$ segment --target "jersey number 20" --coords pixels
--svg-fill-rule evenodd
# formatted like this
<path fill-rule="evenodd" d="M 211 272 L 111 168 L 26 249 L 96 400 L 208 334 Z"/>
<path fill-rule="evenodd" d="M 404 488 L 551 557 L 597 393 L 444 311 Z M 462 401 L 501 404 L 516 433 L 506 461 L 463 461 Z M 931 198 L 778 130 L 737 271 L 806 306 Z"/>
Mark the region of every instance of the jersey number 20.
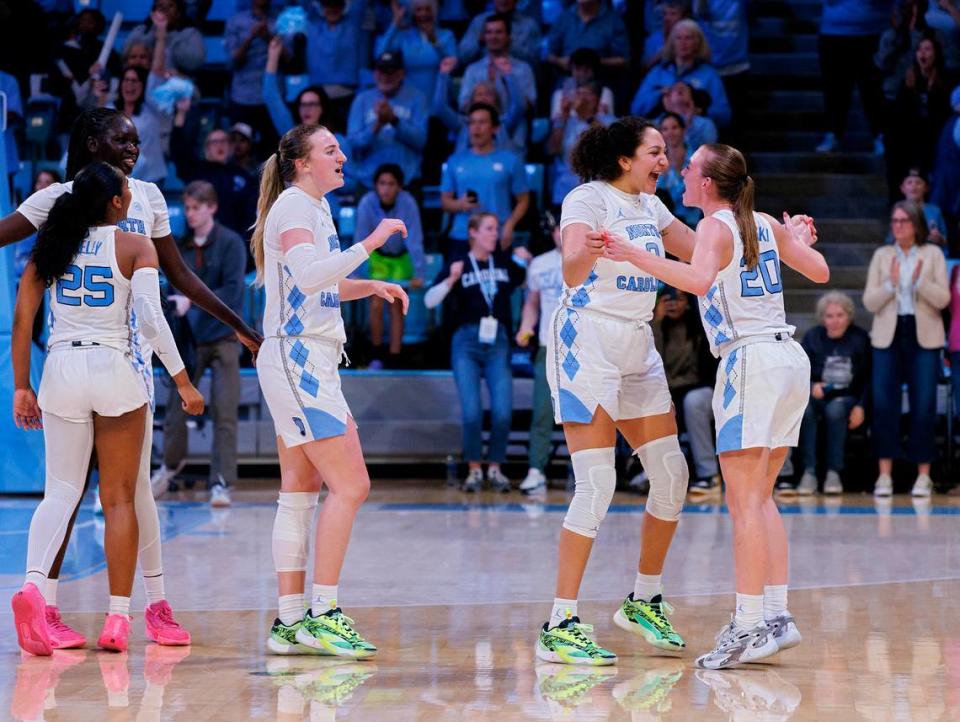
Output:
<path fill-rule="evenodd" d="M 64 274 L 56 281 L 56 296 L 58 303 L 67 306 L 76 306 L 103 307 L 110 306 L 114 301 L 114 287 L 107 279 L 112 279 L 114 273 L 110 267 L 98 266 L 87 266 L 83 269 L 75 265 L 69 265 Z M 87 293 L 69 296 L 68 292 L 78 291 L 82 286 Z"/>
<path fill-rule="evenodd" d="M 780 273 L 779 261 L 776 251 L 771 249 L 760 254 L 757 266 L 750 270 L 741 271 L 741 297 L 754 297 L 763 296 L 765 292 L 771 294 L 782 293 L 783 288 Z M 746 266 L 746 259 L 741 259 L 741 267 Z M 757 283 L 759 279 L 763 283 Z"/>

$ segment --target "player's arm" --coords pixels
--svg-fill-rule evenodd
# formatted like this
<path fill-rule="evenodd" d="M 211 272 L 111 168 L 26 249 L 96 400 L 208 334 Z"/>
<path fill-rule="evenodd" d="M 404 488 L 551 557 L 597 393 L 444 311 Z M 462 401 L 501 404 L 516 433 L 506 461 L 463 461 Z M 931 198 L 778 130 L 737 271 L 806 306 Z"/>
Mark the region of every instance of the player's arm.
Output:
<path fill-rule="evenodd" d="M 160 266 L 172 285 L 195 304 L 218 320 L 227 325 L 235 331 L 241 343 L 248 348 L 255 357 L 263 340 L 262 336 L 245 324 L 242 318 L 219 299 L 194 273 L 185 263 L 171 234 L 152 240 Z"/>
<path fill-rule="evenodd" d="M 23 215 L 16 210 L 0 220 L 0 248 L 19 241 L 33 234 L 36 230 L 32 223 Z"/>
<path fill-rule="evenodd" d="M 662 241 L 666 252 L 688 263 L 692 258 L 695 245 L 696 231 L 676 218 L 671 224 L 661 231 Z"/>
<path fill-rule="evenodd" d="M 570 287 L 578 286 L 584 282 L 599 258 L 603 256 L 604 248 L 603 233 L 584 223 L 571 223 L 562 229 L 562 266 L 564 282 Z"/>
<path fill-rule="evenodd" d="M 721 222 L 712 218 L 706 218 L 698 225 L 697 238 L 690 264 L 664 258 L 632 244 L 618 234 L 608 234 L 604 257 L 619 262 L 629 262 L 641 270 L 678 289 L 702 296 L 706 294 L 714 282 L 719 271 L 730 259 L 732 252 L 732 236 L 729 229 Z"/>
<path fill-rule="evenodd" d="M 793 221 L 785 212 L 783 224 L 768 215 L 760 213 L 768 221 L 773 229 L 777 243 L 780 257 L 783 262 L 815 283 L 825 283 L 829 281 L 830 273 L 829 267 L 824 257 L 812 247 L 811 230 L 809 224 L 802 221 Z"/>
<path fill-rule="evenodd" d="M 32 332 L 35 318 L 42 301 L 45 289 L 44 282 L 37 276 L 35 264 L 31 261 L 27 266 L 21 278 L 15 305 L 11 344 L 11 352 L 15 386 L 14 399 L 14 418 L 17 426 L 26 429 L 36 429 L 43 428 L 40 419 L 41 413 L 33 390 L 30 383 L 30 375 L 32 340 Z"/>

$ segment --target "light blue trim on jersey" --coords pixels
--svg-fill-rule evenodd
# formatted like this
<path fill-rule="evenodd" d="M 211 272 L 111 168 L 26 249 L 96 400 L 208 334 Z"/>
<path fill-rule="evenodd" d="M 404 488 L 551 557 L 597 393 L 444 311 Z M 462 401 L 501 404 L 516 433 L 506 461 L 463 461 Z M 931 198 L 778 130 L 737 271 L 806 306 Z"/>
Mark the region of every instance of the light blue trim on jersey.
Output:
<path fill-rule="evenodd" d="M 560 388 L 559 393 L 560 414 L 562 422 L 590 423 L 593 417 L 593 413 L 585 406 L 581 400 L 568 390 Z"/>
<path fill-rule="evenodd" d="M 315 440 L 323 439 L 345 435 L 347 428 L 346 424 L 327 412 L 316 408 L 304 407 L 302 410 L 310 427 L 311 432 Z"/>
<path fill-rule="evenodd" d="M 742 450 L 743 417 L 742 413 L 730 418 L 717 433 L 717 453 Z"/>

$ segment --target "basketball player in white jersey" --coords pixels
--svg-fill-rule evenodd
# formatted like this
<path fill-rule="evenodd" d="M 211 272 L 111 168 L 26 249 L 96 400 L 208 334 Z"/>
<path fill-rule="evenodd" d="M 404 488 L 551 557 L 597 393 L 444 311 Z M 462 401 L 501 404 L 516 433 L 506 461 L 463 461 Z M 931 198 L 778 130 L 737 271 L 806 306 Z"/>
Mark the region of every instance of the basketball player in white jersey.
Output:
<path fill-rule="evenodd" d="M 342 186 L 345 158 L 333 133 L 319 125 L 299 125 L 288 131 L 262 170 L 257 224 L 251 242 L 259 279 L 265 285 L 264 342 L 257 364 L 258 379 L 275 425 L 281 473 L 281 488 L 273 533 L 273 552 L 279 587 L 279 613 L 266 643 L 274 654 L 314 653 L 363 659 L 375 656 L 377 649 L 357 633 L 338 605 L 338 581 L 356 513 L 370 490 L 356 426 L 342 393 L 337 369 L 346 339 L 340 308 L 342 302 L 376 295 L 391 303 L 400 302 L 405 313 L 409 300 L 400 286 L 378 281 L 347 280 L 347 276 L 394 233 L 407 234 L 402 220 L 384 219 L 370 236 L 342 253 L 325 194 Z M 311 609 L 304 615 L 304 593 L 310 534 L 322 484 L 329 490 L 316 524 L 314 577 Z"/>
<path fill-rule="evenodd" d="M 772 497 L 773 486 L 790 448 L 797 445 L 801 421 L 809 395 L 810 362 L 800 345 L 791 339 L 794 327 L 786 323 L 780 267 L 781 260 L 817 284 L 829 281 L 829 269 L 822 255 L 809 246 L 814 241 L 808 223 L 784 217 L 784 224 L 753 210 L 754 186 L 741 153 L 728 145 L 701 145 L 683 173 L 685 178 L 684 205 L 702 209 L 705 219 L 699 224 L 691 264 L 668 260 L 629 243 L 618 231 L 608 235 L 603 257 L 619 263 L 629 263 L 675 287 L 699 295 L 703 323 L 714 354 L 720 358 L 713 404 L 717 433 L 717 445 L 733 527 L 737 600 L 735 616 L 719 633 L 715 650 L 698 658 L 698 667 L 720 670 L 760 659 L 800 643 L 801 637 L 787 607 L 788 544 L 779 511 Z"/>
<path fill-rule="evenodd" d="M 123 652 L 128 648 L 130 595 L 137 559 L 138 528 L 134 500 L 149 397 L 130 320 L 132 313 L 140 319 L 140 328 L 176 382 L 188 414 L 203 413 L 203 398 L 190 382 L 160 307 L 157 253 L 147 237 L 119 230 L 117 223 L 126 217 L 133 197 L 126 177 L 116 167 L 97 161 L 79 172 L 71 189 L 58 197 L 42 226 L 18 292 L 12 341 L 15 384 L 14 410 L 16 423 L 23 428 L 43 428 L 45 435 L 46 486 L 44 498 L 33 516 L 29 537 L 26 581 L 12 602 L 20 648 L 37 655 L 51 655 L 54 648 L 48 628 L 42 588 L 84 487 L 87 465 L 95 443 L 98 457 L 106 528 L 105 544 L 110 590 L 109 611 L 98 643 L 101 648 Z M 49 286 L 51 333 L 38 399 L 34 394 L 29 381 L 33 319 Z"/>
<path fill-rule="evenodd" d="M 150 348 L 135 329 L 134 334 L 141 374 L 148 385 L 151 403 L 147 411 L 136 506 L 140 534 L 139 557 L 147 602 L 145 617 L 148 637 L 160 645 L 186 645 L 191 641 L 190 633 L 178 624 L 166 599 L 163 575 L 159 517 L 150 485 L 150 460 L 153 430 L 153 377 Z M 161 192 L 154 184 L 128 178 L 132 198 L 127 216 L 116 224 L 122 230 L 147 236 L 155 246 L 165 276 L 194 303 L 235 330 L 241 342 L 256 356 L 261 337 L 249 327 L 189 270 L 171 234 L 167 205 Z M 129 177 L 139 155 L 139 138 L 135 125 L 119 111 L 109 108 L 98 108 L 81 114 L 72 130 L 67 158 L 67 178 L 71 179 L 84 167 L 94 161 L 108 162 Z M 32 195 L 14 212 L 0 220 L 0 247 L 20 240 L 35 232 L 46 219 L 56 199 L 73 187 L 70 180 L 47 187 Z M 79 505 L 79 501 L 43 591 L 48 603 L 47 613 L 51 637 L 56 648 L 82 647 L 86 639 L 61 619 L 57 603 L 57 587 L 60 568 Z"/>

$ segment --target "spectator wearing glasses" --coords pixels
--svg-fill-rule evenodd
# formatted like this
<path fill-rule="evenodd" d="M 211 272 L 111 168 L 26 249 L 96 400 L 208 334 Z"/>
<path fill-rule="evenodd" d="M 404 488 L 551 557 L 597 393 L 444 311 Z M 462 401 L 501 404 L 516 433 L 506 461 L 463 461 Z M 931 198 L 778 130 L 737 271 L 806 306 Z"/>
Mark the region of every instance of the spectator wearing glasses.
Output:
<path fill-rule="evenodd" d="M 931 464 L 935 458 L 936 390 L 939 372 L 940 354 L 946 340 L 941 311 L 951 302 L 944 255 L 938 248 L 925 242 L 929 234 L 922 210 L 909 200 L 894 204 L 890 219 L 895 244 L 882 246 L 875 251 L 870 264 L 863 302 L 867 310 L 874 314 L 871 331 L 873 351 L 872 391 L 873 409 L 872 435 L 879 464 L 879 474 L 874 489 L 875 496 L 890 496 L 893 492 L 892 465 L 901 452 L 900 429 L 902 387 L 905 382 L 909 390 L 910 423 L 906 456 L 919 467 L 912 491 L 913 496 L 926 497 L 932 493 Z"/>

